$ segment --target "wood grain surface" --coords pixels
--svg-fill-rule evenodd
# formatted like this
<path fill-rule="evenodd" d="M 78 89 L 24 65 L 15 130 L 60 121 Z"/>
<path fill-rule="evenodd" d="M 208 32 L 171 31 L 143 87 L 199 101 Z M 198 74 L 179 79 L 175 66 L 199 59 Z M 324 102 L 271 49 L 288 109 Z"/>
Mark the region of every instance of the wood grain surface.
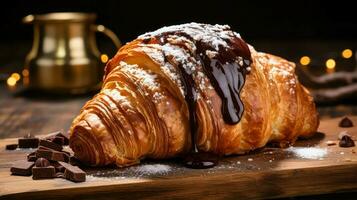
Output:
<path fill-rule="evenodd" d="M 91 93 L 85 96 L 72 96 L 50 95 L 44 95 L 40 93 L 24 91 L 20 90 L 11 92 L 4 88 L 4 85 L 0 85 L 0 138 L 19 137 L 23 136 L 29 133 L 36 135 L 46 134 L 58 130 L 67 131 L 74 117 L 79 113 L 80 109 L 84 104 L 92 95 Z"/>
<path fill-rule="evenodd" d="M 10 151 L 4 150 L 4 145 L 16 142 L 16 139 L 6 139 L 0 140 L 0 198 L 7 199 L 108 199 L 115 197 L 122 199 L 160 199 L 258 199 L 288 197 L 306 195 L 322 194 L 349 191 L 357 191 L 357 147 L 347 148 L 338 147 L 338 134 L 343 130 L 347 131 L 357 139 L 357 127 L 341 128 L 337 126 L 340 118 L 322 120 L 318 134 L 307 140 L 299 140 L 292 148 L 284 149 L 267 147 L 253 152 L 249 155 L 228 157 L 221 160 L 219 165 L 213 169 L 199 170 L 188 169 L 183 167 L 176 161 L 148 161 L 140 165 L 123 169 L 85 169 L 88 173 L 86 183 L 74 183 L 61 179 L 39 180 L 34 181 L 31 177 L 11 176 L 9 169 L 14 161 L 25 157 L 31 150 L 20 150 Z M 337 145 L 329 146 L 325 143 L 329 140 L 336 141 Z M 352 121 L 357 125 L 357 116 L 351 116 Z"/>

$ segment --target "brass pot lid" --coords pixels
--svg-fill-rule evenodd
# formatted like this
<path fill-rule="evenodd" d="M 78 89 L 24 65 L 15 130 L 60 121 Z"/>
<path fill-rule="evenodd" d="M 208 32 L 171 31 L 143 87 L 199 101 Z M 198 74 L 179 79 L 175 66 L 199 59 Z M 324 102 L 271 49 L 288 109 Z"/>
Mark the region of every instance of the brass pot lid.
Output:
<path fill-rule="evenodd" d="M 29 15 L 23 18 L 23 22 L 28 24 L 45 22 L 46 23 L 50 22 L 54 23 L 71 22 L 75 22 L 94 21 L 96 18 L 96 14 L 92 13 L 71 12 L 70 12 L 56 12 L 52 13 L 43 14 L 35 15 Z"/>

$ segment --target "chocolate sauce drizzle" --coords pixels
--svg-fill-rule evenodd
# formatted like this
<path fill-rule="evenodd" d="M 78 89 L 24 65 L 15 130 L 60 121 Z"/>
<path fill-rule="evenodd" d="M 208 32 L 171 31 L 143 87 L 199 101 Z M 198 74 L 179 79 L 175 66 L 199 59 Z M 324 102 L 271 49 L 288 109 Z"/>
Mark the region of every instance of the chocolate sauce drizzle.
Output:
<path fill-rule="evenodd" d="M 230 30 L 229 27 L 224 26 L 222 30 L 213 25 L 197 24 L 185 24 L 172 29 L 174 30 L 163 31 L 157 34 L 153 33 L 146 35 L 151 37 L 155 37 L 158 42 L 162 45 L 170 43 L 168 39 L 173 36 L 180 36 L 185 38 L 195 44 L 196 50 L 192 55 L 203 67 L 205 75 L 208 77 L 212 85 L 222 100 L 222 105 L 221 110 L 224 121 L 229 124 L 235 124 L 239 122 L 242 116 L 244 110 L 242 102 L 239 95 L 245 81 L 245 75 L 249 72 L 248 68 L 252 62 L 250 51 L 247 44 L 239 37 Z M 183 65 L 183 63 L 180 63 L 175 66 L 179 71 L 183 82 L 185 99 L 188 105 L 190 116 L 190 124 L 192 147 L 192 152 L 183 160 L 186 167 L 200 169 L 214 167 L 218 162 L 218 156 L 204 152 L 199 152 L 195 140 L 197 132 L 196 109 L 197 94 L 196 87 L 192 71 Z M 192 33 L 202 30 L 200 34 L 209 34 L 212 40 L 197 39 Z M 221 31 L 229 31 L 230 38 L 223 37 L 218 33 Z M 212 39 L 218 42 L 224 42 L 228 45 L 222 45 L 214 46 Z M 216 52 L 213 57 L 208 55 L 207 51 Z M 177 45 L 184 49 L 185 45 L 176 43 L 171 45 Z M 169 62 L 170 58 L 164 54 L 165 60 Z M 147 43 L 151 41 L 144 37 L 144 42 Z M 204 32 L 211 27 L 211 32 Z M 186 31 L 191 29 L 191 34 Z"/>

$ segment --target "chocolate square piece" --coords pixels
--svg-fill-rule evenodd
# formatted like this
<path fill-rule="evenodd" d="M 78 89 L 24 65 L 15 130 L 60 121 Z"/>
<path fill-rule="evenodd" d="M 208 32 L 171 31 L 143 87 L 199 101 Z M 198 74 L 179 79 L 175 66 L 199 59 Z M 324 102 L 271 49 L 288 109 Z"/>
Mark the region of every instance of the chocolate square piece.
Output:
<path fill-rule="evenodd" d="M 60 132 L 60 133 L 55 136 L 58 137 L 62 137 L 64 140 L 64 144 L 62 145 L 69 145 L 69 137 L 67 135 Z"/>
<path fill-rule="evenodd" d="M 6 150 L 13 150 L 17 149 L 18 145 L 19 144 L 9 144 L 7 145 L 6 146 Z"/>
<path fill-rule="evenodd" d="M 30 162 L 25 160 L 19 160 L 21 161 L 16 161 L 13 165 L 10 170 L 12 173 L 12 175 L 31 176 L 32 172 L 31 170 L 34 165 L 34 162 Z"/>
<path fill-rule="evenodd" d="M 50 162 L 45 158 L 38 158 L 35 163 L 35 167 L 46 167 L 50 166 Z"/>
<path fill-rule="evenodd" d="M 64 176 L 65 178 L 74 182 L 84 182 L 86 179 L 86 173 L 78 167 L 77 166 L 73 166 L 67 163 L 62 162 L 58 162 L 65 168 Z"/>
<path fill-rule="evenodd" d="M 62 137 L 55 136 L 57 137 L 54 137 L 51 141 L 55 143 L 60 145 L 64 145 L 64 138 Z"/>
<path fill-rule="evenodd" d="M 65 168 L 56 161 L 52 162 L 51 161 L 51 165 L 55 167 L 56 171 L 56 173 L 62 172 L 61 173 L 63 174 L 65 170 Z"/>
<path fill-rule="evenodd" d="M 34 163 L 37 159 L 36 154 L 36 152 L 31 152 L 31 153 L 27 155 L 27 160 L 29 161 L 33 161 Z"/>
<path fill-rule="evenodd" d="M 67 135 L 68 134 L 64 134 L 60 131 L 57 131 L 49 134 L 48 135 L 45 139 L 52 141 L 53 141 L 55 137 L 59 137 L 63 138 L 63 145 L 69 145 L 69 139 Z"/>
<path fill-rule="evenodd" d="M 36 152 L 36 157 L 39 158 L 45 158 L 52 161 L 60 161 L 69 162 L 69 158 L 68 155 L 62 152 L 56 151 L 49 149 L 38 149 Z"/>
<path fill-rule="evenodd" d="M 18 147 L 21 148 L 37 148 L 39 144 L 39 138 L 35 138 L 35 137 L 33 138 L 19 138 L 18 141 Z"/>
<path fill-rule="evenodd" d="M 56 173 L 55 169 L 56 168 L 52 166 L 44 167 L 36 167 L 36 166 L 32 168 L 32 172 L 33 176 L 32 178 L 35 180 L 40 179 L 45 179 L 54 178 Z"/>
<path fill-rule="evenodd" d="M 47 140 L 40 140 L 39 145 L 45 147 L 58 151 L 62 151 L 63 148 L 62 145 L 58 144 L 55 143 Z"/>
<path fill-rule="evenodd" d="M 81 164 L 81 163 L 76 157 L 72 156 L 70 156 L 69 159 L 69 163 L 74 166 L 80 166 Z"/>

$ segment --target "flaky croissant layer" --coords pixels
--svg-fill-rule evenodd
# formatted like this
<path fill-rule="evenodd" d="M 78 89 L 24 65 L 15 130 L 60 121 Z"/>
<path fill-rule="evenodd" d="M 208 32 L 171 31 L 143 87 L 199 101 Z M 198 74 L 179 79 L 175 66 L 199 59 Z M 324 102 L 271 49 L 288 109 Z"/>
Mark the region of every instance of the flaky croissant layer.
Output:
<path fill-rule="evenodd" d="M 139 163 L 141 159 L 148 158 L 160 159 L 183 155 L 192 149 L 193 139 L 199 151 L 210 152 L 220 155 L 242 154 L 264 146 L 269 142 L 279 143 L 281 146 L 291 144 L 299 137 L 308 137 L 316 132 L 319 122 L 314 102 L 308 91 L 299 83 L 294 71 L 295 65 L 281 58 L 269 54 L 257 52 L 227 26 L 190 23 L 176 26 L 166 27 L 144 35 L 122 47 L 114 57 L 108 62 L 102 88 L 100 92 L 84 105 L 79 115 L 74 120 L 70 130 L 70 145 L 78 158 L 89 165 L 98 166 L 113 164 L 121 167 Z M 227 118 L 226 109 L 231 118 Z M 227 123 L 227 119 L 231 119 L 231 123 Z"/>

